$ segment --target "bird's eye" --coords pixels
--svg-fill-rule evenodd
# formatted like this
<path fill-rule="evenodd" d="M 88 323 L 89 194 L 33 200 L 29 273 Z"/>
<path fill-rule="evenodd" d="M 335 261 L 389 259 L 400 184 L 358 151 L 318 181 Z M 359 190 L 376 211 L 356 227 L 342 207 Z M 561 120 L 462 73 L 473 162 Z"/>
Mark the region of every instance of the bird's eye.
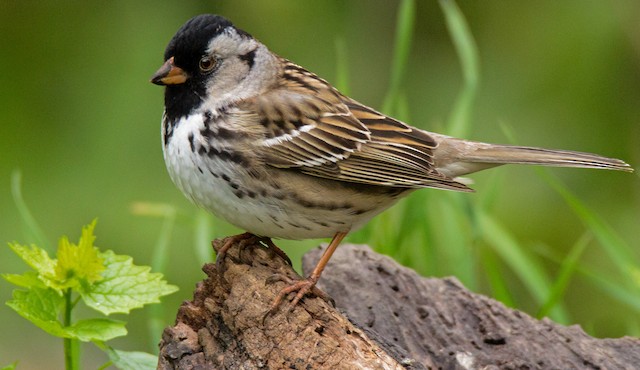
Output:
<path fill-rule="evenodd" d="M 212 70 L 216 65 L 216 60 L 213 58 L 209 56 L 205 56 L 200 59 L 199 66 L 200 70 L 204 72 L 208 72 Z"/>

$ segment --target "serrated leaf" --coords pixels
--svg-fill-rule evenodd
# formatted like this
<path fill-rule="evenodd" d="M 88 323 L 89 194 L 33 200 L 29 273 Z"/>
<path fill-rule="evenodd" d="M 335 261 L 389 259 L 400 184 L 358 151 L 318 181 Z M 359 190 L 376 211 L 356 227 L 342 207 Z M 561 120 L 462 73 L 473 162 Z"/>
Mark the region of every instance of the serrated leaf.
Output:
<path fill-rule="evenodd" d="M 34 271 L 28 271 L 23 274 L 2 274 L 1 276 L 7 281 L 11 283 L 20 287 L 27 288 L 37 287 L 44 289 L 46 288 L 45 284 L 39 279 L 38 274 Z"/>
<path fill-rule="evenodd" d="M 106 341 L 118 337 L 127 335 L 127 331 L 125 327 L 126 323 L 122 321 L 114 320 L 103 318 L 96 318 L 92 319 L 80 320 L 68 327 L 64 327 L 63 329 L 69 338 L 75 338 L 85 342 L 97 340 Z"/>
<path fill-rule="evenodd" d="M 29 290 L 14 290 L 13 295 L 13 299 L 5 303 L 19 314 L 46 332 L 54 336 L 65 338 L 76 338 L 83 341 L 100 340 L 106 341 L 117 337 L 126 335 L 125 322 L 101 318 L 97 319 L 80 320 L 73 325 L 65 327 L 57 318 L 63 309 L 64 305 L 64 298 L 58 295 L 56 291 L 50 288 L 33 288 Z"/>
<path fill-rule="evenodd" d="M 161 296 L 171 294 L 179 289 L 175 286 L 167 284 L 161 273 L 151 273 L 149 266 L 137 266 L 133 264 L 131 256 L 117 255 L 112 251 L 101 253 L 106 268 L 102 274 L 103 279 L 95 283 L 88 292 L 80 292 L 84 302 L 90 307 L 107 315 L 114 313 L 128 313 L 133 309 L 138 308 L 150 303 L 158 303 Z"/>
<path fill-rule="evenodd" d="M 158 357 L 149 353 L 132 351 L 126 351 L 116 350 L 109 347 L 104 351 L 106 351 L 113 365 L 122 370 L 152 370 L 157 369 Z"/>
<path fill-rule="evenodd" d="M 51 259 L 46 251 L 34 245 L 28 246 L 24 246 L 17 243 L 9 243 L 9 247 L 24 261 L 32 268 L 41 275 L 46 276 L 54 276 L 55 260 Z"/>
<path fill-rule="evenodd" d="M 50 288 L 43 289 L 41 288 L 32 288 L 29 290 L 13 290 L 13 298 L 5 303 L 15 311 L 20 315 L 48 333 L 58 337 L 66 337 L 62 324 L 58 320 L 58 316 L 63 307 L 64 299 L 54 290 Z"/>
<path fill-rule="evenodd" d="M 89 289 L 90 285 L 102 279 L 101 274 L 105 268 L 103 260 L 98 249 L 93 244 L 95 237 L 93 233 L 96 223 L 95 219 L 92 223 L 84 227 L 78 245 L 71 244 L 66 237 L 60 238 L 57 254 L 57 259 L 55 267 L 55 280 L 60 289 L 72 288 L 79 290 L 84 290 Z"/>

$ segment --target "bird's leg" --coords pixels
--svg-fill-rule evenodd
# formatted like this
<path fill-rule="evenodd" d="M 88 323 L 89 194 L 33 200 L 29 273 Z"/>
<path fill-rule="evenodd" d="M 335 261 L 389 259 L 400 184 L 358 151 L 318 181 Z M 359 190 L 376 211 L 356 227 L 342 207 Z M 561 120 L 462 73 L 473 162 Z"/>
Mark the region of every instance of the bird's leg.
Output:
<path fill-rule="evenodd" d="M 326 294 L 315 287 L 315 286 L 328 262 L 338 246 L 347 234 L 345 231 L 336 233 L 325 251 L 312 272 L 308 278 L 297 281 L 292 281 L 292 280 L 279 275 L 275 275 L 276 280 L 288 282 L 290 285 L 282 289 L 274 300 L 270 309 L 267 315 L 271 314 L 276 310 L 283 300 L 289 293 L 296 292 L 297 293 L 291 302 L 290 309 L 291 311 L 306 294 L 312 293 L 326 300 L 329 298 Z M 269 282 L 274 282 L 271 278 Z"/>

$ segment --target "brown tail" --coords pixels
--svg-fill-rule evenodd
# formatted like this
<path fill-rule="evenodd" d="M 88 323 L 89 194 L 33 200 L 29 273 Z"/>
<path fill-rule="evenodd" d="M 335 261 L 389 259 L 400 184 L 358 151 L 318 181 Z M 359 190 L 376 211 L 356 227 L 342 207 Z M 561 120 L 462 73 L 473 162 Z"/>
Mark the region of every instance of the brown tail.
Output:
<path fill-rule="evenodd" d="M 435 151 L 436 167 L 443 173 L 454 177 L 459 176 L 504 164 L 525 164 L 549 166 L 587 168 L 615 170 L 633 172 L 633 168 L 622 160 L 609 158 L 594 154 L 564 150 L 554 150 L 531 147 L 487 144 L 450 138 L 440 141 L 440 147 Z"/>

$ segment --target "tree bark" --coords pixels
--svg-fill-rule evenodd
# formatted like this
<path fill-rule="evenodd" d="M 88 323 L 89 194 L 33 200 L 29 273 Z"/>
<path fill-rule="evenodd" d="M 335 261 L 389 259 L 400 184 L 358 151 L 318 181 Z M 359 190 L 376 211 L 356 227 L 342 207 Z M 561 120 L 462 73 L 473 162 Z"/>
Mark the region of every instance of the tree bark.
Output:
<path fill-rule="evenodd" d="M 158 369 L 502 369 L 640 369 L 640 340 L 628 337 L 617 339 L 598 339 L 590 337 L 578 326 L 564 327 L 547 319 L 537 320 L 519 311 L 507 308 L 500 303 L 467 290 L 454 278 L 438 279 L 425 278 L 364 246 L 342 244 L 335 253 L 318 285 L 336 300 L 337 308 L 317 297 L 307 297 L 289 312 L 288 302 L 284 302 L 274 314 L 265 315 L 285 282 L 266 283 L 271 276 L 279 273 L 294 279 L 300 278 L 283 259 L 262 246 L 252 244 L 241 247 L 235 244 L 229 251 L 221 272 L 211 263 L 202 268 L 209 277 L 197 285 L 193 300 L 180 306 L 175 326 L 165 329 L 160 346 Z M 303 257 L 303 270 L 309 274 L 323 251 L 318 247 Z M 223 241 L 214 241 L 214 248 L 218 249 Z"/>

